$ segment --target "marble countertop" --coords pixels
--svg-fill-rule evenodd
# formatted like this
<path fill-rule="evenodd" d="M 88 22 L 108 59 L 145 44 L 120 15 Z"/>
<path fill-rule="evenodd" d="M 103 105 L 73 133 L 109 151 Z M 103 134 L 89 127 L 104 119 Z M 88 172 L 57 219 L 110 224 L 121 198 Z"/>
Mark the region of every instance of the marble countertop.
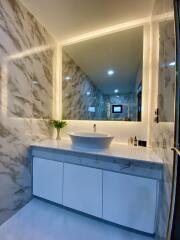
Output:
<path fill-rule="evenodd" d="M 58 150 L 69 151 L 79 153 L 84 153 L 92 155 L 109 157 L 125 159 L 130 160 L 134 160 L 142 162 L 151 163 L 161 165 L 163 164 L 162 160 L 155 155 L 151 148 L 145 147 L 136 147 L 118 143 L 112 143 L 110 147 L 108 149 L 102 150 L 93 150 L 82 148 L 76 148 L 72 146 L 71 141 L 70 139 L 63 139 L 60 141 L 49 139 L 50 140 L 39 141 L 41 142 L 36 142 L 31 144 L 31 147 L 37 147 L 49 149 L 54 149 Z"/>

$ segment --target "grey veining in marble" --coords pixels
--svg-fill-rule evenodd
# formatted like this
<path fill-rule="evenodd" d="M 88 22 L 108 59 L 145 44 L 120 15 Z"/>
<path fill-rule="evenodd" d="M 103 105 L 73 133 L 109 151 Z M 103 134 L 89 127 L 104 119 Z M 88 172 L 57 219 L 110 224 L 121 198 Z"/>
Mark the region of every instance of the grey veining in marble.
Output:
<path fill-rule="evenodd" d="M 54 45 L 54 40 L 29 12 L 20 4 L 18 0 L 0 0 L 0 190 L 0 223 L 2 223 L 31 199 L 31 164 L 27 149 L 32 140 L 37 140 L 51 137 L 47 119 L 51 117 L 52 111 L 53 68 Z"/>
<path fill-rule="evenodd" d="M 63 51 L 63 66 L 62 64 L 63 72 L 62 92 L 63 112 L 63 117 L 66 119 L 80 120 L 87 119 L 96 119 L 106 118 L 107 110 L 104 106 L 104 102 L 106 102 L 106 97 L 102 94 L 100 90 L 95 87 L 95 86 L 89 78 L 83 71 L 65 51 Z M 91 112 L 87 109 L 92 106 L 96 108 L 96 112 Z M 71 78 L 67 80 L 66 77 Z"/>
<path fill-rule="evenodd" d="M 106 150 L 96 151 L 81 148 L 79 149 L 73 148 L 69 140 L 63 140 L 59 142 L 55 140 L 47 140 L 36 143 L 31 144 L 31 150 L 32 156 L 59 161 L 82 165 L 97 168 L 128 174 L 144 177 L 157 179 L 161 179 L 162 168 L 162 164 L 161 160 L 154 155 L 150 150 L 139 147 L 135 147 L 127 146 L 119 144 L 112 144 L 110 148 Z"/>
<path fill-rule="evenodd" d="M 175 75 L 175 66 L 168 64 L 175 61 L 175 36 L 174 29 L 173 6 L 173 0 L 156 0 L 154 3 L 153 13 L 152 20 L 153 18 L 152 27 L 153 41 L 152 45 L 153 51 L 152 80 L 153 78 L 152 87 L 153 87 L 152 94 L 152 108 L 151 135 L 150 139 L 152 147 L 155 152 L 163 161 L 163 175 L 161 185 L 162 186 L 161 191 L 160 210 L 158 228 L 158 234 L 162 239 L 166 239 L 166 237 L 168 222 L 170 206 L 172 184 L 173 168 L 173 153 L 170 148 L 174 145 L 174 97 Z M 160 115 L 160 123 L 154 123 L 154 112 L 157 107 L 159 107 Z M 159 52 L 156 47 L 158 43 L 159 40 Z M 157 63 L 157 55 L 159 55 L 159 63 Z M 173 17 L 169 18 L 169 15 L 170 11 Z M 162 15 L 161 19 L 157 17 Z M 157 96 L 159 93 L 158 100 L 157 102 Z M 158 88 L 158 94 L 156 89 Z"/>
<path fill-rule="evenodd" d="M 174 122 L 174 110 L 173 105 L 174 107 L 175 86 L 175 37 L 174 24 L 174 20 L 164 21 L 159 23 L 159 34 L 160 38 L 159 43 L 159 71 L 158 92 L 158 99 L 159 117 L 159 121 L 162 122 Z"/>

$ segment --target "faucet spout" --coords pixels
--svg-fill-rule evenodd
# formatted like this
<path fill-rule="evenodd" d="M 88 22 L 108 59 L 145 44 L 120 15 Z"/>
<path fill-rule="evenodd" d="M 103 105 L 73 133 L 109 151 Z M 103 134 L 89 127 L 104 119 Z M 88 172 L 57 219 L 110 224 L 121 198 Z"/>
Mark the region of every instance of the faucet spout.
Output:
<path fill-rule="evenodd" d="M 93 127 L 93 132 L 96 133 L 96 124 L 94 124 Z"/>

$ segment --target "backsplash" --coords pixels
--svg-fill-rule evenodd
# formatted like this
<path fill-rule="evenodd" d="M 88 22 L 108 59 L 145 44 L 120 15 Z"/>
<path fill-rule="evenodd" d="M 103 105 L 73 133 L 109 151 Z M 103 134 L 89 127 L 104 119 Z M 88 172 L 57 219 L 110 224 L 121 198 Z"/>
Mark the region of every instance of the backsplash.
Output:
<path fill-rule="evenodd" d="M 175 76 L 175 68 L 174 64 L 172 64 L 175 60 L 175 35 L 174 31 L 173 8 L 173 0 L 155 0 L 154 7 L 152 19 L 152 35 L 153 39 L 152 52 L 152 80 L 152 110 L 150 126 L 151 131 L 150 138 L 150 142 L 153 149 L 156 153 L 164 162 L 164 167 L 161 192 L 160 207 L 160 216 L 158 226 L 158 234 L 162 239 L 166 239 L 166 235 L 167 231 L 168 221 L 170 206 L 171 190 L 172 186 L 173 164 L 173 152 L 170 150 L 174 143 L 174 98 Z M 154 122 L 155 112 L 157 107 L 159 108 L 160 116 L 158 124 Z M 159 48 L 158 46 L 159 41 Z"/>
<path fill-rule="evenodd" d="M 50 132 L 47 119 L 52 116 L 53 80 L 53 68 L 54 46 L 54 40 L 27 10 L 16 0 L 0 0 L 0 34 L 1 38 L 0 51 L 0 143 L 0 224 L 6 220 L 20 208 L 30 200 L 31 196 L 31 171 L 30 160 L 28 156 L 28 149 L 31 142 L 50 137 Z"/>

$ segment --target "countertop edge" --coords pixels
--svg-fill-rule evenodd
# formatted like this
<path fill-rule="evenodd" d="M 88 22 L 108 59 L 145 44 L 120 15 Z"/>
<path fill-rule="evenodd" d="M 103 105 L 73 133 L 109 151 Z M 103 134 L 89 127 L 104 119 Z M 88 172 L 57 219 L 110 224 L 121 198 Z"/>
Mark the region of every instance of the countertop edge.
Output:
<path fill-rule="evenodd" d="M 36 143 L 33 143 L 29 145 L 31 149 L 36 148 L 42 148 L 48 150 L 53 150 L 51 149 L 58 151 L 70 152 L 72 153 L 86 155 L 95 156 L 99 158 L 103 157 L 106 158 L 111 158 L 118 159 L 124 161 L 133 161 L 134 163 L 150 165 L 155 165 L 161 167 L 163 166 L 163 161 L 160 160 L 160 159 L 154 152 L 152 153 L 155 158 L 159 160 L 157 161 L 146 160 L 129 157 L 120 156 L 107 154 L 100 152 L 102 153 L 94 152 L 87 152 L 82 150 L 76 149 L 69 149 L 61 147 L 51 146 L 47 146 Z"/>

